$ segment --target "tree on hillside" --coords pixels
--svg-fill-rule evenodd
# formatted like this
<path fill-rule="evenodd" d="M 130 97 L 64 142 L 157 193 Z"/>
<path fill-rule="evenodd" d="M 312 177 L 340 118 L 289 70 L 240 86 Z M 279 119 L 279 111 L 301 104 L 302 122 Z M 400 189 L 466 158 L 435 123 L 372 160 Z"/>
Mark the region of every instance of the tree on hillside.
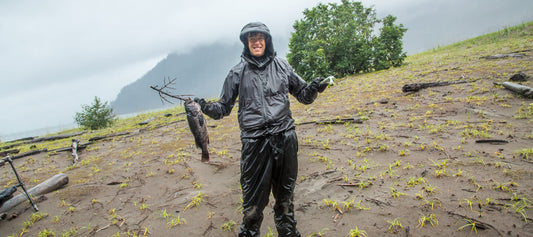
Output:
<path fill-rule="evenodd" d="M 396 67 L 402 65 L 403 61 L 406 57 L 406 53 L 402 52 L 403 48 L 401 39 L 406 31 L 402 24 L 398 25 L 394 25 L 395 17 L 391 15 L 387 15 L 383 20 L 383 25 L 380 31 L 380 35 L 378 38 L 374 38 L 374 69 L 377 70 L 387 69 L 391 67 L 391 66 Z"/>
<path fill-rule="evenodd" d="M 307 79 L 311 79 L 318 76 L 334 75 L 338 76 L 384 69 L 393 66 L 401 65 L 406 55 L 402 51 L 402 38 L 406 29 L 401 25 L 394 25 L 396 18 L 390 15 L 381 20 L 377 18 L 374 8 L 365 8 L 362 3 L 348 0 L 343 0 L 340 5 L 335 3 L 319 4 L 315 8 L 303 10 L 304 18 L 295 22 L 293 26 L 294 30 L 289 43 L 289 52 L 287 56 L 288 61 L 301 76 Z M 379 36 L 374 35 L 374 30 L 378 23 L 384 23 Z"/>
<path fill-rule="evenodd" d="M 94 101 L 92 105 L 82 105 L 82 112 L 76 112 L 75 117 L 75 121 L 78 125 L 87 128 L 85 129 L 96 130 L 108 127 L 114 123 L 116 119 L 112 109 L 108 107 L 108 102 L 102 103 L 100 99 L 95 96 Z"/>

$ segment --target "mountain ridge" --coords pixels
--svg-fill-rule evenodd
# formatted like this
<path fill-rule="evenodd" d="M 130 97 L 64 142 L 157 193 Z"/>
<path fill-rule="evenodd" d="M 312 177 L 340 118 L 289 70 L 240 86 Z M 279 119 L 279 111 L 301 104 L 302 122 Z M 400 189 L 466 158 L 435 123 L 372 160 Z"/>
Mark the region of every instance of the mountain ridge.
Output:
<path fill-rule="evenodd" d="M 162 102 L 157 93 L 149 88 L 152 86 L 158 86 L 163 84 L 165 79 L 172 79 L 176 78 L 176 83 L 171 87 L 175 88 L 175 94 L 184 94 L 191 95 L 195 97 L 217 97 L 223 82 L 230 68 L 239 62 L 242 49 L 242 43 L 228 44 L 216 43 L 211 45 L 199 47 L 194 49 L 189 52 L 181 54 L 173 53 L 169 54 L 155 66 L 140 78 L 122 88 L 115 99 L 110 104 L 116 114 L 127 114 L 168 107 L 172 106 Z"/>

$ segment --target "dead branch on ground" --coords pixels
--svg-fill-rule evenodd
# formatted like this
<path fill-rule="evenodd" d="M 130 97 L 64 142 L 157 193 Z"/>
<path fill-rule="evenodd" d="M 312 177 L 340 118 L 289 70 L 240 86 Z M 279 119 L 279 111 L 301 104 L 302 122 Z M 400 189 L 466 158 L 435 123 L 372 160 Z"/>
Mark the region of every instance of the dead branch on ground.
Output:
<path fill-rule="evenodd" d="M 315 121 L 305 122 L 297 123 L 297 125 L 314 124 L 336 124 L 355 123 L 362 124 L 364 120 L 360 118 L 342 118 L 337 119 L 331 119 Z"/>
<path fill-rule="evenodd" d="M 402 87 L 402 91 L 405 92 L 416 92 L 422 89 L 428 88 L 431 87 L 445 86 L 455 84 L 468 83 L 472 81 L 462 80 L 458 80 L 460 81 L 446 81 L 438 82 L 420 83 L 416 83 L 406 84 Z"/>

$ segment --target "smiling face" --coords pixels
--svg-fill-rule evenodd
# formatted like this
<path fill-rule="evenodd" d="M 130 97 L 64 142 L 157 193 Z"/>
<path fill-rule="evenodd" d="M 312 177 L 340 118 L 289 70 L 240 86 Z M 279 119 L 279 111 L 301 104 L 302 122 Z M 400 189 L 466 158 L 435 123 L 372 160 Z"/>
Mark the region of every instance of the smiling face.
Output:
<path fill-rule="evenodd" d="M 265 34 L 261 33 L 250 33 L 248 36 L 248 44 L 249 50 L 252 56 L 257 57 L 263 56 L 265 52 L 266 45 L 265 40 Z"/>

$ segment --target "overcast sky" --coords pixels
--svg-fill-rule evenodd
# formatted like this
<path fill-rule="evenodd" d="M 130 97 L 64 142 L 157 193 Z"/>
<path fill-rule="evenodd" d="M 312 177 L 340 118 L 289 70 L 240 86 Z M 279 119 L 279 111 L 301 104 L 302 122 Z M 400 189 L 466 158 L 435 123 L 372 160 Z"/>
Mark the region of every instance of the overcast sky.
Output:
<path fill-rule="evenodd" d="M 262 21 L 269 26 L 274 37 L 288 39 L 294 22 L 302 17 L 302 10 L 316 6 L 320 2 L 340 2 L 336 1 L 297 0 L 256 1 L 232 0 L 184 0 L 152 1 L 130 0 L 51 1 L 1 0 L 0 5 L 0 120 L 0 140 L 14 138 L 7 135 L 36 129 L 73 123 L 73 115 L 81 110 L 81 104 L 91 104 L 95 95 L 108 102 L 113 101 L 121 88 L 141 77 L 169 53 L 183 53 L 195 47 L 220 42 L 235 43 L 242 26 L 251 21 Z M 363 0 L 365 7 L 373 6 L 379 17 L 391 14 L 398 17 L 397 23 L 401 23 L 409 29 L 404 37 L 404 47 L 410 55 L 433 48 L 501 29 L 506 26 L 519 24 L 533 20 L 533 1 L 529 0 Z M 283 45 L 274 47 L 279 49 L 288 48 Z"/>

